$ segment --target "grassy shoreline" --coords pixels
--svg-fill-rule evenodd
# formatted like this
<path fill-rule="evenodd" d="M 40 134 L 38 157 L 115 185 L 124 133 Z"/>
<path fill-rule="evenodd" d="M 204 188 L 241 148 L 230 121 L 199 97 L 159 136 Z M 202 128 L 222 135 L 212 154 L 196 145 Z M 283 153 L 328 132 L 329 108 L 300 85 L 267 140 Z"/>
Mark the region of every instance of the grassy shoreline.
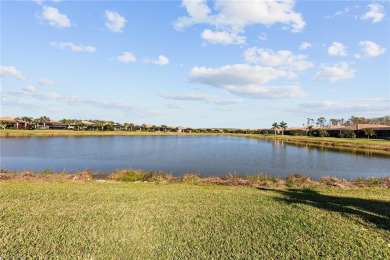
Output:
<path fill-rule="evenodd" d="M 370 187 L 355 189 L 343 189 L 331 187 L 294 188 L 278 187 L 254 187 L 182 182 L 127 182 L 87 180 L 49 180 L 41 178 L 45 181 L 17 180 L 0 181 L 0 234 L 0 257 L 26 259 L 31 258 L 122 259 L 311 259 L 327 258 L 348 259 L 390 259 L 390 188 Z"/>
<path fill-rule="evenodd" d="M 390 156 L 390 140 L 376 139 L 351 139 L 326 137 L 322 138 L 318 137 L 277 135 L 266 135 L 244 134 L 224 134 L 202 133 L 186 133 L 164 132 L 118 131 L 80 131 L 58 130 L 11 130 L 8 129 L 4 130 L 0 130 L 0 138 L 7 137 L 36 137 L 73 136 L 211 136 L 220 135 L 242 137 L 269 140 L 279 140 L 288 143 L 309 145 L 332 148 L 339 148 L 363 151 L 376 151 Z"/>
<path fill-rule="evenodd" d="M 390 189 L 390 175 L 385 177 L 377 178 L 373 177 L 367 178 L 362 177 L 351 180 L 347 180 L 330 176 L 324 176 L 320 179 L 314 180 L 307 176 L 299 174 L 292 174 L 284 178 L 279 178 L 261 174 L 256 175 L 238 176 L 231 173 L 221 177 L 213 176 L 203 176 L 198 174 L 186 173 L 180 176 L 174 176 L 170 173 L 159 171 L 146 171 L 138 169 L 119 169 L 115 171 L 103 173 L 88 171 L 88 170 L 71 173 L 67 172 L 53 172 L 51 169 L 39 172 L 28 171 L 14 172 L 0 169 L 0 181 L 52 182 L 62 181 L 63 182 L 75 181 L 110 182 L 125 182 L 180 183 L 186 183 L 199 185 L 204 184 L 211 184 L 227 186 L 246 186 L 260 188 L 315 188 L 336 187 L 344 189 L 363 188 L 373 187 Z"/>

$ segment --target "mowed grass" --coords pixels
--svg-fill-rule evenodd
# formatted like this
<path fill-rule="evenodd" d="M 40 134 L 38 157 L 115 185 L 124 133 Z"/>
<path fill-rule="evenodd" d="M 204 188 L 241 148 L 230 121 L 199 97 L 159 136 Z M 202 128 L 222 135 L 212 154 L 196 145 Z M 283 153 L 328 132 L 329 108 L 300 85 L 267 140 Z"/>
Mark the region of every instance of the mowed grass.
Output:
<path fill-rule="evenodd" d="M 299 259 L 390 259 L 390 190 L 381 188 L 351 189 L 328 188 L 304 189 L 260 189 L 251 187 L 180 183 L 131 183 L 86 181 L 82 182 L 41 182 L 1 181 L 0 189 L 0 258 L 24 259 L 28 258 L 99 259 Z"/>

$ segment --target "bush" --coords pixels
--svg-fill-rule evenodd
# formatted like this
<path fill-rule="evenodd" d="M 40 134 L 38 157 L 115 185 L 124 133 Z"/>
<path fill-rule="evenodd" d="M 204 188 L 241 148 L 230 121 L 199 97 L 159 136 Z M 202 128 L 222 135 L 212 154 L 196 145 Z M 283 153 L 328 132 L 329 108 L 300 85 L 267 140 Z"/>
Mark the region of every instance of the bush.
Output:
<path fill-rule="evenodd" d="M 356 136 L 355 132 L 351 131 L 346 131 L 344 134 L 345 138 L 356 138 Z"/>
<path fill-rule="evenodd" d="M 145 172 L 141 170 L 136 170 L 130 169 L 128 170 L 122 170 L 112 173 L 109 177 L 111 180 L 129 182 L 142 181 L 145 179 L 146 175 L 146 173 Z"/>
<path fill-rule="evenodd" d="M 171 181 L 175 178 L 170 173 L 158 172 L 149 172 L 141 170 L 133 169 L 126 169 L 124 170 L 120 170 L 113 173 L 109 175 L 109 179 L 117 181 L 130 182 L 142 181 L 153 182 L 167 181 Z"/>

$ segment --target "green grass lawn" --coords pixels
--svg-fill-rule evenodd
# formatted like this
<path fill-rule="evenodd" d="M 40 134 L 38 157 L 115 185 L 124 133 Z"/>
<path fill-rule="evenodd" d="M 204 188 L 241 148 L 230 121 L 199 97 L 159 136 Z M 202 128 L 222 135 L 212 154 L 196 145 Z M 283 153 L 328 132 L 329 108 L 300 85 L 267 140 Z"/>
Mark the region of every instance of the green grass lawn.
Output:
<path fill-rule="evenodd" d="M 295 189 L 261 189 L 250 187 L 222 186 L 207 184 L 174 183 L 170 184 L 157 183 L 83 182 L 47 182 L 1 181 L 0 189 L 0 259 L 18 258 L 107 259 L 300 259 L 390 259 L 390 190 L 381 188 L 342 189 L 338 188 Z"/>

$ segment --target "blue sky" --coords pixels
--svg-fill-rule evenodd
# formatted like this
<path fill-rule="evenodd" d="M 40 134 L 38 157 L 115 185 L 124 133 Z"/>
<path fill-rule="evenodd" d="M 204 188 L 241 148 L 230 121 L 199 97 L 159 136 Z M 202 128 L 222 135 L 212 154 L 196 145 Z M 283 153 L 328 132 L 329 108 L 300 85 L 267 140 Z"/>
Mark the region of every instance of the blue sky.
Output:
<path fill-rule="evenodd" d="M 352 115 L 370 117 L 390 115 L 390 60 L 389 56 L 390 30 L 390 1 L 266 1 L 262 0 L 234 1 L 204 1 L 200 0 L 178 1 L 80 1 L 36 0 L 32 1 L 1 1 L 1 116 L 47 116 L 58 120 L 65 118 L 110 120 L 122 123 L 187 126 L 194 127 L 223 127 L 262 128 L 283 120 L 290 126 L 301 126 L 308 118 L 348 118 Z"/>

